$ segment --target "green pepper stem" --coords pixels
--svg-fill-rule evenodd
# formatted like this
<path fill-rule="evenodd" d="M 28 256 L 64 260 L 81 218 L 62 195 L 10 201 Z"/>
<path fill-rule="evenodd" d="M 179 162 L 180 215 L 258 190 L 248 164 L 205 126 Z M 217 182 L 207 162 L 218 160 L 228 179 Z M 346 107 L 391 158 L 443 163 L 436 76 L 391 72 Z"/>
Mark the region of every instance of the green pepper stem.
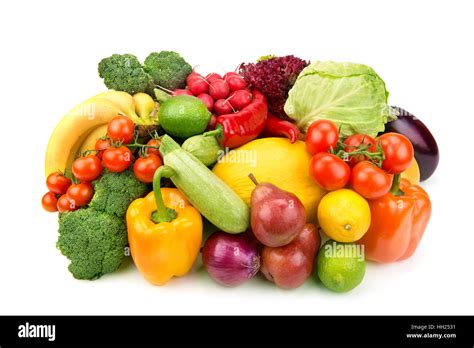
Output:
<path fill-rule="evenodd" d="M 390 191 L 394 196 L 399 196 L 404 194 L 404 193 L 400 188 L 400 186 L 401 174 L 396 174 L 393 176 L 393 180 L 392 185 Z"/>
<path fill-rule="evenodd" d="M 162 177 L 169 178 L 176 173 L 170 166 L 164 165 L 156 170 L 154 175 L 153 182 L 153 188 L 157 210 L 152 215 L 152 220 L 156 223 L 165 222 L 169 222 L 175 219 L 177 215 L 176 211 L 165 206 L 161 192 L 160 182 Z"/>
<path fill-rule="evenodd" d="M 223 130 L 221 126 L 217 124 L 216 129 L 203 133 L 202 135 L 206 137 L 209 136 L 215 136 L 218 141 L 220 141 L 223 136 Z"/>

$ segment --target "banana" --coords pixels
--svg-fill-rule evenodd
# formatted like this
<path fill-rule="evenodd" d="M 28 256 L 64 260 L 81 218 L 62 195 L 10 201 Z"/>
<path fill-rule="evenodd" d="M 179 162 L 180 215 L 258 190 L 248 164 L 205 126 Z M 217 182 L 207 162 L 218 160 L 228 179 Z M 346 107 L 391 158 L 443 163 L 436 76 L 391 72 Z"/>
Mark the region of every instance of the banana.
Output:
<path fill-rule="evenodd" d="M 90 150 L 95 150 L 95 145 L 98 139 L 103 137 L 107 135 L 107 128 L 108 126 L 109 125 L 105 124 L 98 127 L 91 132 L 83 142 L 78 152 L 80 154 Z"/>
<path fill-rule="evenodd" d="M 50 138 L 46 152 L 45 167 L 45 174 L 46 176 L 55 171 L 70 171 L 73 161 L 82 153 L 86 150 L 94 149 L 96 140 L 106 134 L 108 122 L 117 115 L 121 115 L 128 116 L 136 125 L 146 125 L 150 123 L 150 115 L 155 105 L 153 99 L 147 95 L 140 95 L 133 97 L 128 93 L 119 91 L 109 90 L 93 97 L 78 105 L 67 113 L 60 121 L 55 128 Z M 146 114 L 147 119 L 138 116 L 137 111 L 141 116 Z"/>
<path fill-rule="evenodd" d="M 139 119 L 138 115 L 136 113 L 135 104 L 133 99 L 131 95 L 127 93 L 122 91 L 108 90 L 93 97 L 88 100 L 90 101 L 107 100 L 117 106 L 120 110 L 122 115 L 126 115 L 130 118 L 135 122 Z"/>
<path fill-rule="evenodd" d="M 61 171 L 70 170 L 73 161 L 79 154 L 82 145 L 89 135 L 99 127 L 105 125 L 113 118 L 119 114 L 123 114 L 130 117 L 125 111 L 123 106 L 125 103 L 118 105 L 110 99 L 94 97 L 80 104 L 68 112 L 60 121 L 55 128 L 51 136 L 46 150 L 45 171 L 46 176 L 55 171 Z M 108 97 L 113 97 L 111 93 Z"/>
<path fill-rule="evenodd" d="M 151 96 L 145 93 L 140 92 L 133 95 L 133 100 L 135 105 L 135 109 L 137 113 L 140 118 L 144 119 L 148 118 L 153 111 L 155 107 L 155 102 Z"/>

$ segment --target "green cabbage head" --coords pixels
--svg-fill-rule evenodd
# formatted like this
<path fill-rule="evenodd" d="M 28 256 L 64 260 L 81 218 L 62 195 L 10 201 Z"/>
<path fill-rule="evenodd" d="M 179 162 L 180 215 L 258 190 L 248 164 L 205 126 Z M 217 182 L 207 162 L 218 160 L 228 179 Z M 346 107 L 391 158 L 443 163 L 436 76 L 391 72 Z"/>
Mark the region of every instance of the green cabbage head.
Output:
<path fill-rule="evenodd" d="M 389 93 L 386 89 L 384 81 L 379 77 L 373 69 L 366 65 L 351 63 L 341 63 L 330 61 L 316 61 L 307 66 L 299 75 L 296 82 L 290 92 L 284 107 L 286 114 L 296 122 L 299 128 L 305 132 L 312 123 L 319 119 L 327 119 L 333 121 L 340 129 L 341 136 L 348 136 L 354 134 L 366 134 L 374 137 L 385 128 L 385 124 L 391 117 L 391 112 L 387 103 Z"/>

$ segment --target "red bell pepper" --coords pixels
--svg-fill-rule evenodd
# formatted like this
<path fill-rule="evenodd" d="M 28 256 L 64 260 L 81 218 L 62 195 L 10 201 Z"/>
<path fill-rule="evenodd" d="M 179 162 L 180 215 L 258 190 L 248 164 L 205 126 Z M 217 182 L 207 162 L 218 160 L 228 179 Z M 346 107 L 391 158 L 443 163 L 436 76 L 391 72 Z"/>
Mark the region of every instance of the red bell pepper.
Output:
<path fill-rule="evenodd" d="M 365 253 L 366 259 L 382 263 L 392 262 L 407 259 L 413 255 L 423 235 L 430 218 L 432 207 L 428 194 L 418 185 L 412 185 L 408 180 L 404 179 L 398 182 L 400 176 L 399 174 L 394 177 L 394 183 L 390 192 L 380 198 L 368 201 L 371 212 L 371 224 L 369 229 L 362 239 L 356 242 L 365 246 Z"/>
<path fill-rule="evenodd" d="M 217 117 L 216 129 L 202 134 L 205 136 L 216 136 L 223 147 L 234 148 L 242 145 L 256 138 L 264 130 L 267 117 L 268 110 L 265 98 L 261 93 L 256 90 L 252 91 L 253 99 L 251 103 L 243 109 L 238 112 L 230 114 L 225 114 Z"/>
<path fill-rule="evenodd" d="M 269 113 L 267 117 L 265 128 L 262 135 L 269 137 L 276 136 L 282 136 L 286 137 L 293 143 L 298 139 L 300 135 L 300 131 L 298 127 L 294 124 L 288 121 L 279 118 Z"/>

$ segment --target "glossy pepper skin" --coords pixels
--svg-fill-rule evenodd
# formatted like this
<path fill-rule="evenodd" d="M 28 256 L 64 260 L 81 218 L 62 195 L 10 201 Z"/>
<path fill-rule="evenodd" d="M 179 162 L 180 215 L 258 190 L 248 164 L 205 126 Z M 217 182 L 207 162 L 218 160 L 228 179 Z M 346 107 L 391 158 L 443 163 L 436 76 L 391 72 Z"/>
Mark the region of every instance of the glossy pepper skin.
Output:
<path fill-rule="evenodd" d="M 365 245 L 365 253 L 366 259 L 382 263 L 386 263 L 403 260 L 407 259 L 413 255 L 424 233 L 430 218 L 432 207 L 428 194 L 418 185 L 411 185 L 407 179 L 401 179 L 399 186 L 400 191 L 394 193 L 393 190 L 380 198 L 368 201 L 370 206 L 372 222 L 368 231 L 358 243 Z"/>
<path fill-rule="evenodd" d="M 169 281 L 173 276 L 183 276 L 190 270 L 200 250 L 202 239 L 202 219 L 200 213 L 193 207 L 189 203 L 183 195 L 175 188 L 161 188 L 162 201 L 166 207 L 176 212 L 172 214 L 169 222 L 164 221 L 157 223 L 152 220 L 152 215 L 157 209 L 154 192 L 149 193 L 146 197 L 133 201 L 129 207 L 126 216 L 130 249 L 135 264 L 144 277 L 151 283 L 157 285 L 162 285 Z"/>
<path fill-rule="evenodd" d="M 262 135 L 269 137 L 276 136 L 283 136 L 289 139 L 293 143 L 298 139 L 300 135 L 300 131 L 298 127 L 294 124 L 288 121 L 279 118 L 269 113 L 267 119 L 265 127 Z"/>
<path fill-rule="evenodd" d="M 267 118 L 268 110 L 264 95 L 255 89 L 252 93 L 253 99 L 251 103 L 243 109 L 236 113 L 222 115 L 217 117 L 216 130 L 204 133 L 205 136 L 214 135 L 216 136 L 223 147 L 234 148 L 242 145 L 253 140 L 264 130 Z"/>

